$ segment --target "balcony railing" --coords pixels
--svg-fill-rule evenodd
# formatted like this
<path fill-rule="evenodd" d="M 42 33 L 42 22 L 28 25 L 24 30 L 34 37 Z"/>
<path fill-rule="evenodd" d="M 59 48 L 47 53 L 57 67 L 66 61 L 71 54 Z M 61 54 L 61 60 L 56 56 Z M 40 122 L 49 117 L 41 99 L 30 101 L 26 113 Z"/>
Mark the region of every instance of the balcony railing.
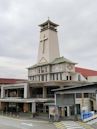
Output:
<path fill-rule="evenodd" d="M 47 94 L 47 98 L 54 98 L 54 94 Z"/>
<path fill-rule="evenodd" d="M 39 95 L 32 95 L 32 98 L 43 98 L 43 95 L 41 94 L 37 94 Z M 48 94 L 47 93 L 46 98 L 54 98 L 54 94 Z"/>
<path fill-rule="evenodd" d="M 4 99 L 20 99 L 24 97 L 22 97 L 4 97 Z"/>
<path fill-rule="evenodd" d="M 43 98 L 43 95 L 41 94 L 37 94 L 39 95 L 32 95 L 32 98 Z"/>

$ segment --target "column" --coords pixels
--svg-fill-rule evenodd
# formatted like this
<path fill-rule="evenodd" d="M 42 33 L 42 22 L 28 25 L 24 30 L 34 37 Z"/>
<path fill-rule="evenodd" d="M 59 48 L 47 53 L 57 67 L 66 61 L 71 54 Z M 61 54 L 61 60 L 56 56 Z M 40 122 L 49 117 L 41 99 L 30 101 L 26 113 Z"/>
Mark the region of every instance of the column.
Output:
<path fill-rule="evenodd" d="M 36 103 L 34 102 L 32 102 L 32 113 L 36 113 Z"/>
<path fill-rule="evenodd" d="M 84 107 L 84 93 L 82 93 L 82 107 Z"/>
<path fill-rule="evenodd" d="M 5 96 L 5 91 L 3 86 L 1 86 L 1 98 L 4 98 Z"/>
<path fill-rule="evenodd" d="M 96 112 L 97 110 L 97 90 L 96 92 Z"/>
<path fill-rule="evenodd" d="M 76 100 L 76 92 L 74 95 L 74 102 L 75 100 L 74 105 L 74 110 L 75 120 L 79 119 L 77 117 L 77 113 Z"/>
<path fill-rule="evenodd" d="M 47 96 L 47 88 L 45 87 L 43 87 L 43 98 L 46 98 Z"/>
<path fill-rule="evenodd" d="M 42 75 L 40 75 L 40 81 L 42 81 Z"/>
<path fill-rule="evenodd" d="M 46 81 L 46 75 L 44 73 L 44 81 Z"/>
<path fill-rule="evenodd" d="M 50 78 L 51 74 L 47 74 L 47 81 L 48 81 L 52 80 L 50 79 L 51 77 Z"/>
<path fill-rule="evenodd" d="M 71 107 L 67 106 L 67 114 L 68 118 L 70 115 L 70 108 Z"/>
<path fill-rule="evenodd" d="M 61 112 L 61 116 L 63 117 L 65 116 L 65 111 L 63 106 L 61 109 L 62 114 Z"/>
<path fill-rule="evenodd" d="M 24 84 L 24 98 L 27 98 L 28 94 L 28 85 L 26 84 Z"/>

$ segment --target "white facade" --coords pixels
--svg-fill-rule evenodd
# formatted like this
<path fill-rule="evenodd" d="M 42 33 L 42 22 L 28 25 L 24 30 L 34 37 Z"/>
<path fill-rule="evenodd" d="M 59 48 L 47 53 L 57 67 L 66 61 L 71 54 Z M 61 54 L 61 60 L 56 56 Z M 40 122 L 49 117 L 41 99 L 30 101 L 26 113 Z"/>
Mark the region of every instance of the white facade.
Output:
<path fill-rule="evenodd" d="M 97 82 L 97 76 L 88 76 L 87 79 L 89 82 Z"/>

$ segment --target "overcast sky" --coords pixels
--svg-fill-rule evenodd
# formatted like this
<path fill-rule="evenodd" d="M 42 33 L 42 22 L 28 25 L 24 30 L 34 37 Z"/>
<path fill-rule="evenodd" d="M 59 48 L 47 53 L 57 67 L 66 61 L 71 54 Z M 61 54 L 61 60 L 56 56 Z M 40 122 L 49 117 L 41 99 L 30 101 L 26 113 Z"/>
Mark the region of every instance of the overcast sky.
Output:
<path fill-rule="evenodd" d="M 21 78 L 27 78 L 27 67 L 31 66 L 37 62 L 37 56 L 39 41 L 39 37 L 40 29 L 38 25 L 46 21 L 49 16 L 50 20 L 60 25 L 58 28 L 58 34 L 60 50 L 60 54 L 66 58 L 78 63 L 77 67 L 78 66 L 92 69 L 97 70 L 97 0 L 0 0 L 0 77 Z"/>

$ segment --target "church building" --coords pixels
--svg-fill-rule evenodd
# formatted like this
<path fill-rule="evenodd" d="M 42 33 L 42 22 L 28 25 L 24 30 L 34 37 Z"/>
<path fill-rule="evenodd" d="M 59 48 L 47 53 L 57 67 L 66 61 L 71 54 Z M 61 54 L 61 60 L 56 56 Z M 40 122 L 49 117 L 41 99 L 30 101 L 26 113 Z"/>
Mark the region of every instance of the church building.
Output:
<path fill-rule="evenodd" d="M 12 108 L 14 111 L 29 112 L 36 113 L 47 112 L 48 114 L 48 107 L 47 103 L 51 103 L 52 101 L 54 104 L 54 92 L 51 90 L 58 88 L 62 88 L 70 86 L 87 84 L 88 83 L 85 77 L 75 71 L 75 67 L 76 63 L 62 56 L 62 58 L 60 55 L 58 37 L 58 33 L 57 28 L 59 25 L 53 22 L 48 19 L 47 21 L 39 25 L 40 29 L 40 33 L 39 46 L 38 50 L 37 63 L 34 65 L 29 67 L 28 70 L 28 82 L 24 83 L 13 84 L 5 85 L 1 85 L 0 88 L 1 99 L 0 97 L 1 106 L 0 109 L 4 111 L 12 111 Z M 78 103 L 80 104 L 80 102 L 78 99 Z M 80 107 L 79 105 L 79 109 L 80 111 Z M 87 99 L 86 102 L 88 103 Z M 69 110 L 68 107 L 67 110 Z"/>

